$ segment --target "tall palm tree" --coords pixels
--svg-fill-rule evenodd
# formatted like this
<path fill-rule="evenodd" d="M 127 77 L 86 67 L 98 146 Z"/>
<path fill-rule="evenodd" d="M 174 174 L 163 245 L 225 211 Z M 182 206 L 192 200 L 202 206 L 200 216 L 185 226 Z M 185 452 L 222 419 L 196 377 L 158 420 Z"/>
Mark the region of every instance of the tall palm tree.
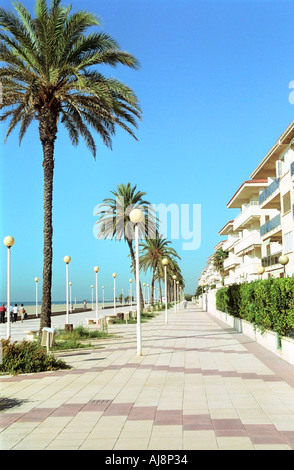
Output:
<path fill-rule="evenodd" d="M 119 184 L 116 189 L 111 192 L 115 198 L 105 198 L 100 206 L 98 206 L 96 214 L 99 218 L 95 225 L 95 236 L 99 239 L 108 239 L 125 240 L 129 248 L 133 271 L 136 276 L 135 263 L 135 256 L 133 244 L 134 238 L 134 227 L 129 218 L 130 213 L 132 209 L 137 208 L 141 209 L 144 214 L 144 221 L 138 225 L 139 238 L 143 239 L 155 237 L 157 232 L 157 223 L 154 211 L 150 203 L 143 197 L 147 194 L 141 191 L 137 191 L 137 185 L 132 187 L 130 183 L 126 184 Z M 143 299 L 141 285 L 140 290 L 141 308 L 143 308 Z"/>
<path fill-rule="evenodd" d="M 225 275 L 224 262 L 225 260 L 228 256 L 228 252 L 225 251 L 221 248 L 217 250 L 213 256 L 213 265 L 217 272 L 219 272 L 221 276 L 222 280 L 222 285 L 224 285 L 224 273 Z"/>
<path fill-rule="evenodd" d="M 81 135 L 95 159 L 97 149 L 92 130 L 96 131 L 105 145 L 111 148 L 113 136 L 118 125 L 134 137 L 133 129 L 141 113 L 137 97 L 129 87 L 114 78 L 107 78 L 96 68 L 104 64 L 112 66 L 120 64 L 133 68 L 138 68 L 138 62 L 132 55 L 121 50 L 115 40 L 108 35 L 100 32 L 86 33 L 89 28 L 99 26 L 99 22 L 95 15 L 85 11 L 71 12 L 71 7 L 62 7 L 59 0 L 51 0 L 51 5 L 47 6 L 46 0 L 36 0 L 34 18 L 20 2 L 13 3 L 16 12 L 9 12 L 0 7 L 0 79 L 3 89 L 3 98 L 0 109 L 5 109 L 0 119 L 9 121 L 6 139 L 16 126 L 20 125 L 19 136 L 20 143 L 32 121 L 37 120 L 39 135 L 43 152 L 44 196 L 43 292 L 40 328 L 51 325 L 52 244 L 53 233 L 52 220 L 53 175 L 54 169 L 54 149 L 59 123 L 63 123 L 68 132 L 72 144 L 76 146 Z"/>
<path fill-rule="evenodd" d="M 144 271 L 150 270 L 152 271 L 151 292 L 151 306 L 154 302 L 154 291 L 155 279 L 158 279 L 160 285 L 160 275 L 162 264 L 163 257 L 169 259 L 170 261 L 176 258 L 180 259 L 180 258 L 175 249 L 169 246 L 172 243 L 161 235 L 158 235 L 156 238 L 146 239 L 145 242 L 140 244 L 141 250 L 141 254 L 139 262 Z"/>

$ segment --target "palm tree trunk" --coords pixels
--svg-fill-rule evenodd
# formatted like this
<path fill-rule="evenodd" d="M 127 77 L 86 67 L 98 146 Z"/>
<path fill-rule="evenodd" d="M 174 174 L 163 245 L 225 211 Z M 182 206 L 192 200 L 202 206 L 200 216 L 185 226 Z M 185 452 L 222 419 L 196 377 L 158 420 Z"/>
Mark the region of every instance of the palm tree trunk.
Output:
<path fill-rule="evenodd" d="M 52 212 L 53 190 L 54 156 L 54 143 L 57 133 L 57 116 L 53 114 L 47 106 L 43 106 L 39 113 L 39 134 L 43 150 L 43 163 L 44 187 L 43 202 L 44 212 L 43 243 L 43 280 L 42 303 L 40 323 L 40 331 L 45 327 L 51 327 L 51 299 L 52 277 L 52 272 L 53 252 L 52 245 L 53 235 Z"/>
<path fill-rule="evenodd" d="M 154 275 L 154 271 L 153 271 L 151 283 L 151 304 L 153 308 L 154 302 L 154 286 L 155 282 Z"/>

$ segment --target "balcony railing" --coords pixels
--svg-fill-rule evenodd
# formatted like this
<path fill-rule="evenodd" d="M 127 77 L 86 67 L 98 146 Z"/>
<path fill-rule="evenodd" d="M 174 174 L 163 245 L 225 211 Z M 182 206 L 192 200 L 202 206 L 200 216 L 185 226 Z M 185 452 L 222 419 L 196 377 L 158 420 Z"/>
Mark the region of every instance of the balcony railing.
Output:
<path fill-rule="evenodd" d="M 262 236 L 266 234 L 272 230 L 278 227 L 281 223 L 281 217 L 279 213 L 278 215 L 271 219 L 260 227 L 260 235 Z"/>
<path fill-rule="evenodd" d="M 274 265 L 279 264 L 279 258 L 282 254 L 282 252 L 281 252 L 270 255 L 266 257 L 262 258 L 262 266 L 265 267 L 269 267 Z"/>
<path fill-rule="evenodd" d="M 275 192 L 279 187 L 280 181 L 279 179 L 276 179 L 260 194 L 259 199 L 259 204 L 261 204 Z"/>

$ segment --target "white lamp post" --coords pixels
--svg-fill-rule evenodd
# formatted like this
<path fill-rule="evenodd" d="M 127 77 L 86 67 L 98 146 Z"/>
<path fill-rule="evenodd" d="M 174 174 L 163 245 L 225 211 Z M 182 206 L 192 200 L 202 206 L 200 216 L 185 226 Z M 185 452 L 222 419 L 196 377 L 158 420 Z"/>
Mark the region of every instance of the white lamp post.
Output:
<path fill-rule="evenodd" d="M 91 291 L 92 305 L 92 311 L 93 309 L 93 291 L 94 285 L 91 285 Z"/>
<path fill-rule="evenodd" d="M 141 329 L 140 306 L 140 294 L 139 289 L 140 291 L 139 270 L 139 244 L 138 240 L 139 236 L 138 224 L 143 221 L 144 217 L 143 212 L 139 209 L 133 209 L 130 213 L 130 219 L 135 225 L 135 242 L 136 264 L 136 291 L 137 313 L 137 355 L 140 356 L 142 355 L 142 348 Z"/>
<path fill-rule="evenodd" d="M 265 268 L 262 266 L 257 266 L 257 271 L 259 280 L 260 279 L 262 279 L 262 276 L 265 271 Z"/>
<path fill-rule="evenodd" d="M 70 298 L 70 309 L 69 309 L 72 314 L 72 282 L 69 282 Z"/>
<path fill-rule="evenodd" d="M 122 287 L 122 295 L 121 293 L 122 303 L 121 301 L 123 307 L 124 305 L 124 290 Z"/>
<path fill-rule="evenodd" d="M 147 285 L 147 304 L 149 307 L 150 303 L 150 291 L 149 287 L 150 287 L 148 283 Z"/>
<path fill-rule="evenodd" d="M 102 303 L 103 301 L 102 305 L 103 310 L 104 308 L 104 286 L 102 286 Z"/>
<path fill-rule="evenodd" d="M 10 255 L 10 249 L 13 245 L 15 241 L 13 237 L 11 236 L 6 236 L 3 241 L 4 244 L 7 248 L 7 338 L 8 340 L 11 334 L 10 331 L 11 324 L 10 326 L 10 268 L 11 264 Z"/>
<path fill-rule="evenodd" d="M 176 298 L 178 304 L 179 301 L 179 281 L 176 281 L 176 290 L 177 288 L 176 294 Z"/>
<path fill-rule="evenodd" d="M 116 315 L 116 279 L 117 275 L 118 274 L 114 273 L 112 275 L 114 279 L 114 285 L 113 289 L 114 295 L 113 293 L 114 297 L 114 315 Z"/>
<path fill-rule="evenodd" d="M 133 281 L 130 277 L 129 281 L 130 285 L 130 300 L 131 312 L 132 310 L 132 283 Z"/>
<path fill-rule="evenodd" d="M 71 257 L 67 255 L 67 256 L 64 257 L 64 261 L 66 264 L 66 324 L 69 324 L 69 298 L 68 285 L 69 287 L 68 276 L 69 264 L 71 260 Z"/>
<path fill-rule="evenodd" d="M 99 268 L 100 267 L 96 266 L 94 268 L 96 280 L 96 323 L 98 320 L 98 274 Z"/>
<path fill-rule="evenodd" d="M 36 287 L 35 292 L 36 290 L 36 307 L 35 314 L 37 318 L 38 316 L 38 283 L 39 279 L 37 276 L 35 279 Z"/>
<path fill-rule="evenodd" d="M 165 257 L 162 261 L 163 266 L 164 264 L 165 278 L 165 323 L 168 323 L 168 319 L 167 304 L 167 271 L 168 259 L 166 258 Z"/>
<path fill-rule="evenodd" d="M 278 260 L 278 262 L 284 266 L 284 277 L 286 277 L 286 264 L 288 264 L 289 260 L 288 256 L 286 255 L 281 255 Z"/>
<path fill-rule="evenodd" d="M 174 310 L 176 311 L 177 308 L 176 303 L 176 275 L 173 275 L 174 285 Z"/>

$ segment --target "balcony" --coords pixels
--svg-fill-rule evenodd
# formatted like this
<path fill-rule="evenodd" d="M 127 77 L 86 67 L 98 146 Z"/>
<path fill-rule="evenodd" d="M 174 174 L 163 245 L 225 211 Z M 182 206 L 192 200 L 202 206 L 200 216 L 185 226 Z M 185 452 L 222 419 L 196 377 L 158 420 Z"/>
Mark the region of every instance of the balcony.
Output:
<path fill-rule="evenodd" d="M 260 194 L 259 199 L 259 203 L 261 208 L 264 209 L 266 208 L 271 209 L 280 209 L 280 179 L 276 179 Z"/>
<path fill-rule="evenodd" d="M 270 267 L 279 264 L 279 258 L 282 254 L 282 252 L 281 252 L 270 255 L 266 257 L 262 258 L 262 266 L 266 268 L 266 267 Z"/>
<path fill-rule="evenodd" d="M 278 215 L 271 219 L 260 227 L 260 236 L 263 237 L 267 236 L 268 234 L 273 235 L 277 234 L 277 232 L 281 231 L 281 217 L 279 213 Z"/>
<path fill-rule="evenodd" d="M 239 236 L 229 236 L 229 238 L 224 242 L 223 247 L 222 247 L 224 251 L 229 251 L 239 239 Z"/>
<path fill-rule="evenodd" d="M 261 215 L 261 210 L 263 210 L 259 207 L 258 202 L 254 203 L 253 202 L 249 204 L 248 204 L 247 208 L 246 208 L 235 218 L 233 226 L 234 231 L 246 228 L 250 222 L 254 219 L 259 219 Z"/>
<path fill-rule="evenodd" d="M 261 246 L 262 242 L 260 238 L 260 234 L 258 231 L 254 231 L 253 233 L 239 240 L 234 247 L 234 251 L 236 255 L 241 253 L 242 252 L 247 252 L 252 250 L 257 246 Z"/>
<path fill-rule="evenodd" d="M 241 259 L 238 257 L 233 255 L 224 260 L 224 269 L 231 269 L 237 265 L 239 265 L 241 263 Z"/>

